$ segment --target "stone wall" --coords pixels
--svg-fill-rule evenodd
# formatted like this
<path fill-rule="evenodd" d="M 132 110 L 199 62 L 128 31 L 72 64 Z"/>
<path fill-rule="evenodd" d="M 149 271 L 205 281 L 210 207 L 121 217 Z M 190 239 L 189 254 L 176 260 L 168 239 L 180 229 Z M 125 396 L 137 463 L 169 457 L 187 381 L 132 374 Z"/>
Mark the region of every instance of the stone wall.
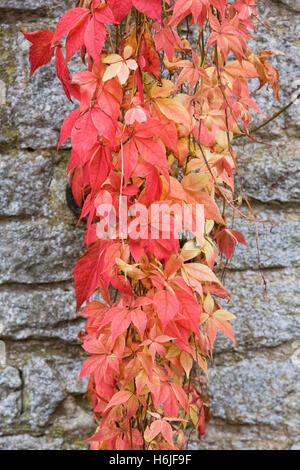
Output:
<path fill-rule="evenodd" d="M 62 120 L 72 108 L 63 95 L 52 64 L 40 70 L 29 80 L 28 44 L 20 32 L 55 26 L 56 19 L 66 8 L 75 4 L 74 0 L 0 0 L 0 61 L 1 65 L 0 80 L 0 226 L 1 230 L 0 267 L 0 449 L 83 449 L 87 447 L 82 441 L 94 428 L 91 411 L 84 398 L 86 381 L 75 382 L 84 358 L 77 336 L 83 321 L 76 317 L 72 276 L 72 270 L 76 259 L 83 251 L 83 228 L 76 228 L 76 221 L 65 203 L 66 168 L 68 156 L 67 146 L 57 154 L 56 147 Z M 231 309 L 237 316 L 235 323 L 237 344 L 234 350 L 226 340 L 219 339 L 213 365 L 210 371 L 213 420 L 207 429 L 207 434 L 200 444 L 192 439 L 190 447 L 194 449 L 299 449 L 299 375 L 300 353 L 299 324 L 300 222 L 299 155 L 299 104 L 295 103 L 287 112 L 268 125 L 258 137 L 273 143 L 273 147 L 237 141 L 241 156 L 240 165 L 246 190 L 259 217 L 274 220 L 272 233 L 268 224 L 260 227 L 261 262 L 268 285 L 268 298 L 263 302 L 262 280 L 258 269 L 254 226 L 236 218 L 233 224 L 247 235 L 248 246 L 239 248 L 226 279 L 226 285 L 232 293 Z M 260 14 L 268 29 L 260 27 L 256 35 L 260 47 L 282 50 L 287 55 L 274 57 L 273 62 L 281 71 L 282 103 L 288 103 L 300 85 L 299 50 L 300 24 L 300 0 L 260 0 Z M 263 91 L 258 99 L 262 109 L 269 115 L 279 109 L 270 92 Z"/>

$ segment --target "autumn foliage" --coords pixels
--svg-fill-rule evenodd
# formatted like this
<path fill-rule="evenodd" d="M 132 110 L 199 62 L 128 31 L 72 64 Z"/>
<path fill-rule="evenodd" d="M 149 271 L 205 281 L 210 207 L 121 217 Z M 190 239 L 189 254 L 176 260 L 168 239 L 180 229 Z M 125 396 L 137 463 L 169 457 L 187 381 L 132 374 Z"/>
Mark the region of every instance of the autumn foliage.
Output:
<path fill-rule="evenodd" d="M 257 12 L 255 8 L 256 0 L 240 0 L 233 2 L 222 0 L 79 0 L 76 7 L 66 12 L 59 21 L 54 32 L 46 30 L 22 33 L 32 44 L 30 50 L 31 74 L 55 55 L 57 74 L 69 99 L 78 103 L 62 125 L 59 147 L 71 137 L 72 150 L 68 170 L 74 199 L 82 209 L 81 219 L 86 221 L 85 243 L 87 250 L 77 263 L 74 272 L 77 307 L 87 319 L 85 330 L 81 335 L 84 350 L 90 355 L 83 365 L 80 376 L 89 376 L 88 395 L 92 402 L 98 428 L 90 440 L 92 449 L 180 449 L 186 445 L 186 427 L 192 425 L 201 438 L 209 414 L 205 386 L 207 366 L 218 330 L 234 342 L 234 335 L 230 322 L 235 317 L 222 307 L 219 299 L 229 299 L 229 294 L 213 270 L 219 261 L 231 258 L 237 243 L 246 243 L 243 235 L 227 226 L 226 210 L 228 206 L 240 214 L 241 193 L 235 194 L 234 179 L 237 156 L 232 146 L 234 135 L 248 134 L 252 113 L 262 113 L 249 94 L 248 79 L 259 79 L 258 89 L 268 83 L 278 99 L 278 73 L 267 60 L 273 51 L 254 52 L 246 45 L 253 35 Z M 165 237 L 161 228 L 155 238 L 151 237 L 151 220 L 139 230 L 148 236 L 132 237 L 131 227 L 136 227 L 138 215 L 130 210 L 136 202 L 150 210 L 154 203 L 163 204 L 167 211 L 174 204 L 190 204 L 195 219 L 197 205 L 202 204 L 202 235 L 196 237 L 192 229 L 187 238 Z M 98 224 L 101 219 L 98 208 L 102 203 L 110 203 L 117 215 L 117 225 L 121 224 L 123 198 L 129 207 L 129 224 L 127 237 L 99 239 Z M 68 64 L 76 53 L 82 58 L 83 70 L 70 76 Z M 174 226 L 178 220 L 172 216 Z"/>

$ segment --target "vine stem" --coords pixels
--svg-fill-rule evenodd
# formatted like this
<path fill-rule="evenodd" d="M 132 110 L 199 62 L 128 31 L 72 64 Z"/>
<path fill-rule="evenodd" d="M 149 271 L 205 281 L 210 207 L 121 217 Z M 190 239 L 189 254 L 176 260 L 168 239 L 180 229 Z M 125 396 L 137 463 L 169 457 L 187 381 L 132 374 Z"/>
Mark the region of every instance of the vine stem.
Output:
<path fill-rule="evenodd" d="M 222 189 L 217 181 L 215 176 L 212 171 L 208 161 L 206 157 L 202 146 L 200 142 L 200 138 L 201 126 L 202 120 L 200 119 L 199 125 L 199 129 L 197 143 L 200 149 L 203 159 L 208 170 L 214 182 L 220 193 L 225 199 L 229 206 L 233 208 L 241 216 L 249 221 L 259 223 L 271 223 L 271 221 L 267 219 L 268 220 L 260 220 L 255 217 L 253 219 L 248 216 L 239 210 L 230 200 L 224 193 Z"/>
<path fill-rule="evenodd" d="M 300 92 L 292 101 L 275 113 L 268 119 L 265 121 L 260 125 L 254 128 L 249 130 L 249 134 L 255 133 L 256 132 L 268 124 L 275 119 L 280 115 L 283 113 L 291 106 L 300 98 Z M 235 140 L 239 138 L 247 136 L 247 134 L 243 134 L 236 135 L 232 138 Z"/>
<path fill-rule="evenodd" d="M 240 180 L 240 191 L 244 199 L 253 218 L 253 221 L 255 225 L 255 234 L 257 254 L 257 258 L 258 268 L 260 272 L 263 283 L 263 300 L 265 300 L 267 293 L 267 283 L 262 271 L 260 253 L 259 240 L 258 223 L 270 222 L 273 228 L 273 221 L 259 221 L 256 217 L 251 205 L 243 189 L 242 178 L 237 164 L 233 154 L 232 145 L 230 140 L 229 131 L 229 124 L 228 119 L 227 108 L 225 108 L 225 113 L 226 129 L 227 139 L 229 151 L 235 165 L 236 170 Z M 226 102 L 237 125 L 239 126 L 232 109 L 226 97 L 221 79 L 219 67 L 218 54 L 217 46 L 215 46 L 216 65 L 219 87 L 224 98 Z"/>

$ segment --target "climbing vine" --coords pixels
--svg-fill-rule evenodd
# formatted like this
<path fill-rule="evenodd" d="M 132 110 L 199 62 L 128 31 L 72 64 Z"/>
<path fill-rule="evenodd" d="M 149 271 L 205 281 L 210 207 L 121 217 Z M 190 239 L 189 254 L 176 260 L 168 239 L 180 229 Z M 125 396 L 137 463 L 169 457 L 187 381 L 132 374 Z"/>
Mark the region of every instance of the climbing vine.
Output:
<path fill-rule="evenodd" d="M 205 393 L 208 360 L 212 357 L 214 343 L 218 330 L 235 342 L 231 322 L 234 316 L 222 307 L 219 299 L 229 299 L 229 294 L 217 274 L 225 259 L 230 260 L 238 243 L 246 244 L 244 236 L 227 224 L 226 208 L 258 223 L 250 207 L 250 216 L 244 214 L 241 203 L 248 202 L 240 185 L 235 191 L 234 174 L 237 169 L 237 156 L 232 145 L 234 136 L 250 136 L 249 126 L 253 112 L 263 114 L 249 93 L 248 79 L 259 79 L 258 89 L 267 84 L 273 89 L 274 98 L 279 99 L 278 73 L 267 60 L 275 51 L 259 50 L 257 54 L 247 46 L 254 33 L 257 19 L 256 0 L 227 1 L 223 0 L 80 0 L 74 8 L 66 12 L 59 21 L 54 32 L 46 30 L 22 33 L 32 44 L 30 50 L 31 74 L 55 56 L 57 75 L 69 100 L 78 103 L 63 123 L 58 148 L 71 137 L 72 149 L 68 169 L 70 187 L 87 227 L 84 239 L 87 250 L 74 267 L 74 277 L 78 311 L 84 305 L 79 314 L 87 317 L 85 330 L 81 335 L 83 347 L 90 355 L 83 365 L 80 376 L 89 376 L 88 394 L 93 405 L 97 428 L 90 440 L 92 449 L 180 449 L 186 445 L 187 427 L 192 426 L 201 438 L 205 431 L 205 423 L 209 418 L 209 401 Z M 84 69 L 70 76 L 68 63 L 79 52 Z"/>

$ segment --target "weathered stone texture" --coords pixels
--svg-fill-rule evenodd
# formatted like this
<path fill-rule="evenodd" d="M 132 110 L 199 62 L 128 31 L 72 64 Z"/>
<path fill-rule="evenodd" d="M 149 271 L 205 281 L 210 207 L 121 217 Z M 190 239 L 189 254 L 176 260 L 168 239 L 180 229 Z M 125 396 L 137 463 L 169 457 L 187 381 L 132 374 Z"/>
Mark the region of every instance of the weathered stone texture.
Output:
<path fill-rule="evenodd" d="M 6 437 L 0 437 L 0 450 L 40 450 L 56 450 L 62 447 L 63 443 L 63 438 L 56 438 L 38 437 L 34 437 L 29 434 L 17 434 L 17 435 Z"/>
<path fill-rule="evenodd" d="M 224 307 L 237 316 L 233 323 L 236 340 L 235 350 L 241 353 L 250 350 L 255 350 L 265 348 L 273 348 L 285 343 L 297 340 L 300 336 L 300 318 L 299 295 L 300 288 L 299 269 L 285 269 L 280 271 L 274 270 L 266 270 L 263 274 L 267 284 L 267 299 L 264 300 L 263 280 L 260 271 L 237 271 L 228 273 L 224 281 L 227 289 L 231 292 L 232 296 L 229 303 L 224 302 Z M 215 351 L 219 353 L 233 350 L 233 345 L 225 336 L 217 337 Z"/>
<path fill-rule="evenodd" d="M 265 0 L 257 3 L 260 5 L 258 9 L 261 20 L 266 24 L 269 29 L 267 30 L 260 25 L 257 29 L 257 33 L 254 35 L 257 41 L 252 41 L 251 45 L 256 52 L 259 49 L 264 49 L 279 50 L 286 55 L 273 55 L 270 62 L 279 70 L 281 87 L 280 96 L 282 104 L 279 104 L 272 96 L 271 90 L 262 90 L 257 93 L 256 99 L 262 111 L 269 116 L 274 112 L 278 111 L 283 104 L 288 104 L 292 99 L 292 93 L 299 94 L 300 90 L 299 74 L 300 66 L 299 46 L 300 28 L 300 18 L 298 0 L 284 2 L 271 0 Z M 267 131 L 277 137 L 286 134 L 297 138 L 299 135 L 299 122 L 298 118 L 300 110 L 300 99 L 276 120 L 271 122 L 268 126 L 263 129 L 263 135 Z M 254 81 L 256 88 L 258 82 Z M 295 4 L 297 4 L 297 9 L 294 9 Z"/>
<path fill-rule="evenodd" d="M 84 319 L 76 318 L 74 314 L 75 308 L 74 289 L 72 283 L 68 283 L 57 287 L 39 287 L 37 286 L 28 288 L 21 286 L 14 285 L 9 289 L 5 285 L 4 290 L 0 290 L 0 303 L 1 307 L 0 314 L 1 336 L 7 339 L 48 338 L 60 338 L 64 341 L 76 343 L 77 334 L 81 327 L 84 323 Z"/>
<path fill-rule="evenodd" d="M 290 139 L 284 137 L 277 140 L 273 147 L 258 144 L 241 139 L 236 141 L 235 148 L 239 155 L 238 165 L 242 176 L 243 188 L 248 196 L 257 201 L 265 203 L 270 202 L 295 202 L 300 199 L 300 188 L 299 184 L 300 176 L 300 151 L 299 140 L 294 138 Z M 239 188 L 239 179 L 237 176 L 236 181 L 237 188 Z"/>
<path fill-rule="evenodd" d="M 231 365 L 222 364 L 213 368 L 210 374 L 210 390 L 214 397 L 213 414 L 215 418 L 219 418 L 229 423 L 242 424 L 261 424 L 275 426 L 285 423 L 293 427 L 300 424 L 298 415 L 299 409 L 300 390 L 299 385 L 299 364 L 291 361 L 276 361 L 260 356 L 241 360 Z M 231 387 L 234 381 L 235 386 Z"/>
<path fill-rule="evenodd" d="M 14 221 L 0 223 L 2 242 L 0 249 L 0 283 L 14 282 L 30 284 L 31 283 L 37 283 L 58 282 L 72 279 L 70 267 L 75 264 L 76 258 L 83 252 L 82 232 L 73 230 L 61 223 L 57 225 L 50 225 L 44 220 L 12 220 Z"/>
<path fill-rule="evenodd" d="M 74 7 L 74 3 L 77 3 L 72 0 L 54 0 L 50 1 L 40 0 L 1 0 L 0 6 L 0 10 L 5 9 L 10 11 L 10 16 L 13 18 L 16 11 L 24 14 L 28 13 L 32 15 L 32 13 L 37 13 L 37 18 L 44 17 L 52 17 L 56 18 L 61 16 L 67 9 Z"/>
<path fill-rule="evenodd" d="M 0 215 L 7 216 L 29 215 L 40 214 L 43 210 L 43 208 L 47 202 L 49 186 L 54 168 L 57 158 L 56 156 L 47 156 L 40 154 L 25 152 L 18 152 L 14 151 L 10 153 L 1 155 L 0 166 L 0 177 L 2 181 L 0 191 Z"/>
<path fill-rule="evenodd" d="M 75 5 L 74 0 L 0 0 L 0 229 L 1 233 L 0 254 L 0 449 L 83 449 L 87 447 L 84 441 L 94 430 L 91 408 L 84 397 L 87 379 L 76 381 L 85 355 L 76 337 L 84 321 L 76 316 L 72 272 L 76 260 L 83 251 L 83 227 L 76 227 L 76 221 L 65 203 L 66 170 L 69 143 L 57 154 L 56 149 L 61 123 L 74 105 L 67 101 L 56 77 L 53 62 L 29 78 L 28 43 L 20 32 L 54 26 L 57 18 L 68 8 Z M 273 220 L 272 232 L 270 223 L 259 224 L 260 257 L 262 273 L 267 283 L 267 298 L 263 299 L 262 277 L 258 268 L 255 225 L 235 216 L 233 226 L 245 234 L 248 246 L 239 246 L 232 262 L 227 266 L 225 284 L 232 294 L 231 302 L 223 305 L 235 314 L 236 348 L 225 337 L 218 337 L 214 361 L 210 370 L 209 390 L 212 400 L 212 420 L 200 445 L 193 436 L 188 447 L 193 449 L 299 449 L 299 377 L 300 353 L 299 320 L 300 229 L 299 100 L 284 113 L 254 136 L 273 146 L 236 139 L 235 147 L 240 156 L 239 164 L 244 186 L 259 219 Z M 275 101 L 270 90 L 263 89 L 255 94 L 262 111 L 269 116 L 291 101 L 300 89 L 299 61 L 300 13 L 299 0 L 259 0 L 260 18 L 271 28 L 266 30 L 260 24 L 251 47 L 282 50 L 286 55 L 273 56 L 271 60 L 281 73 L 281 104 Z M 254 79 L 253 90 L 258 85 Z"/>
<path fill-rule="evenodd" d="M 8 366 L 0 369 L 0 400 L 1 404 L 0 411 L 0 421 L 8 425 L 13 423 L 16 418 L 21 412 L 21 385 L 22 385 L 19 371 L 15 367 Z"/>
<path fill-rule="evenodd" d="M 257 219 L 264 222 L 258 225 L 258 236 L 260 263 L 262 268 L 283 268 L 291 266 L 299 266 L 300 262 L 299 241 L 300 243 L 300 213 L 297 208 L 280 206 L 275 208 L 252 204 Z M 233 227 L 238 228 L 244 235 L 248 245 L 239 245 L 236 250 L 236 255 L 232 260 L 229 268 L 242 270 L 254 268 L 258 270 L 258 252 L 256 240 L 256 233 L 255 224 L 251 221 L 236 217 Z M 245 214 L 250 215 L 244 207 L 243 209 Z"/>

